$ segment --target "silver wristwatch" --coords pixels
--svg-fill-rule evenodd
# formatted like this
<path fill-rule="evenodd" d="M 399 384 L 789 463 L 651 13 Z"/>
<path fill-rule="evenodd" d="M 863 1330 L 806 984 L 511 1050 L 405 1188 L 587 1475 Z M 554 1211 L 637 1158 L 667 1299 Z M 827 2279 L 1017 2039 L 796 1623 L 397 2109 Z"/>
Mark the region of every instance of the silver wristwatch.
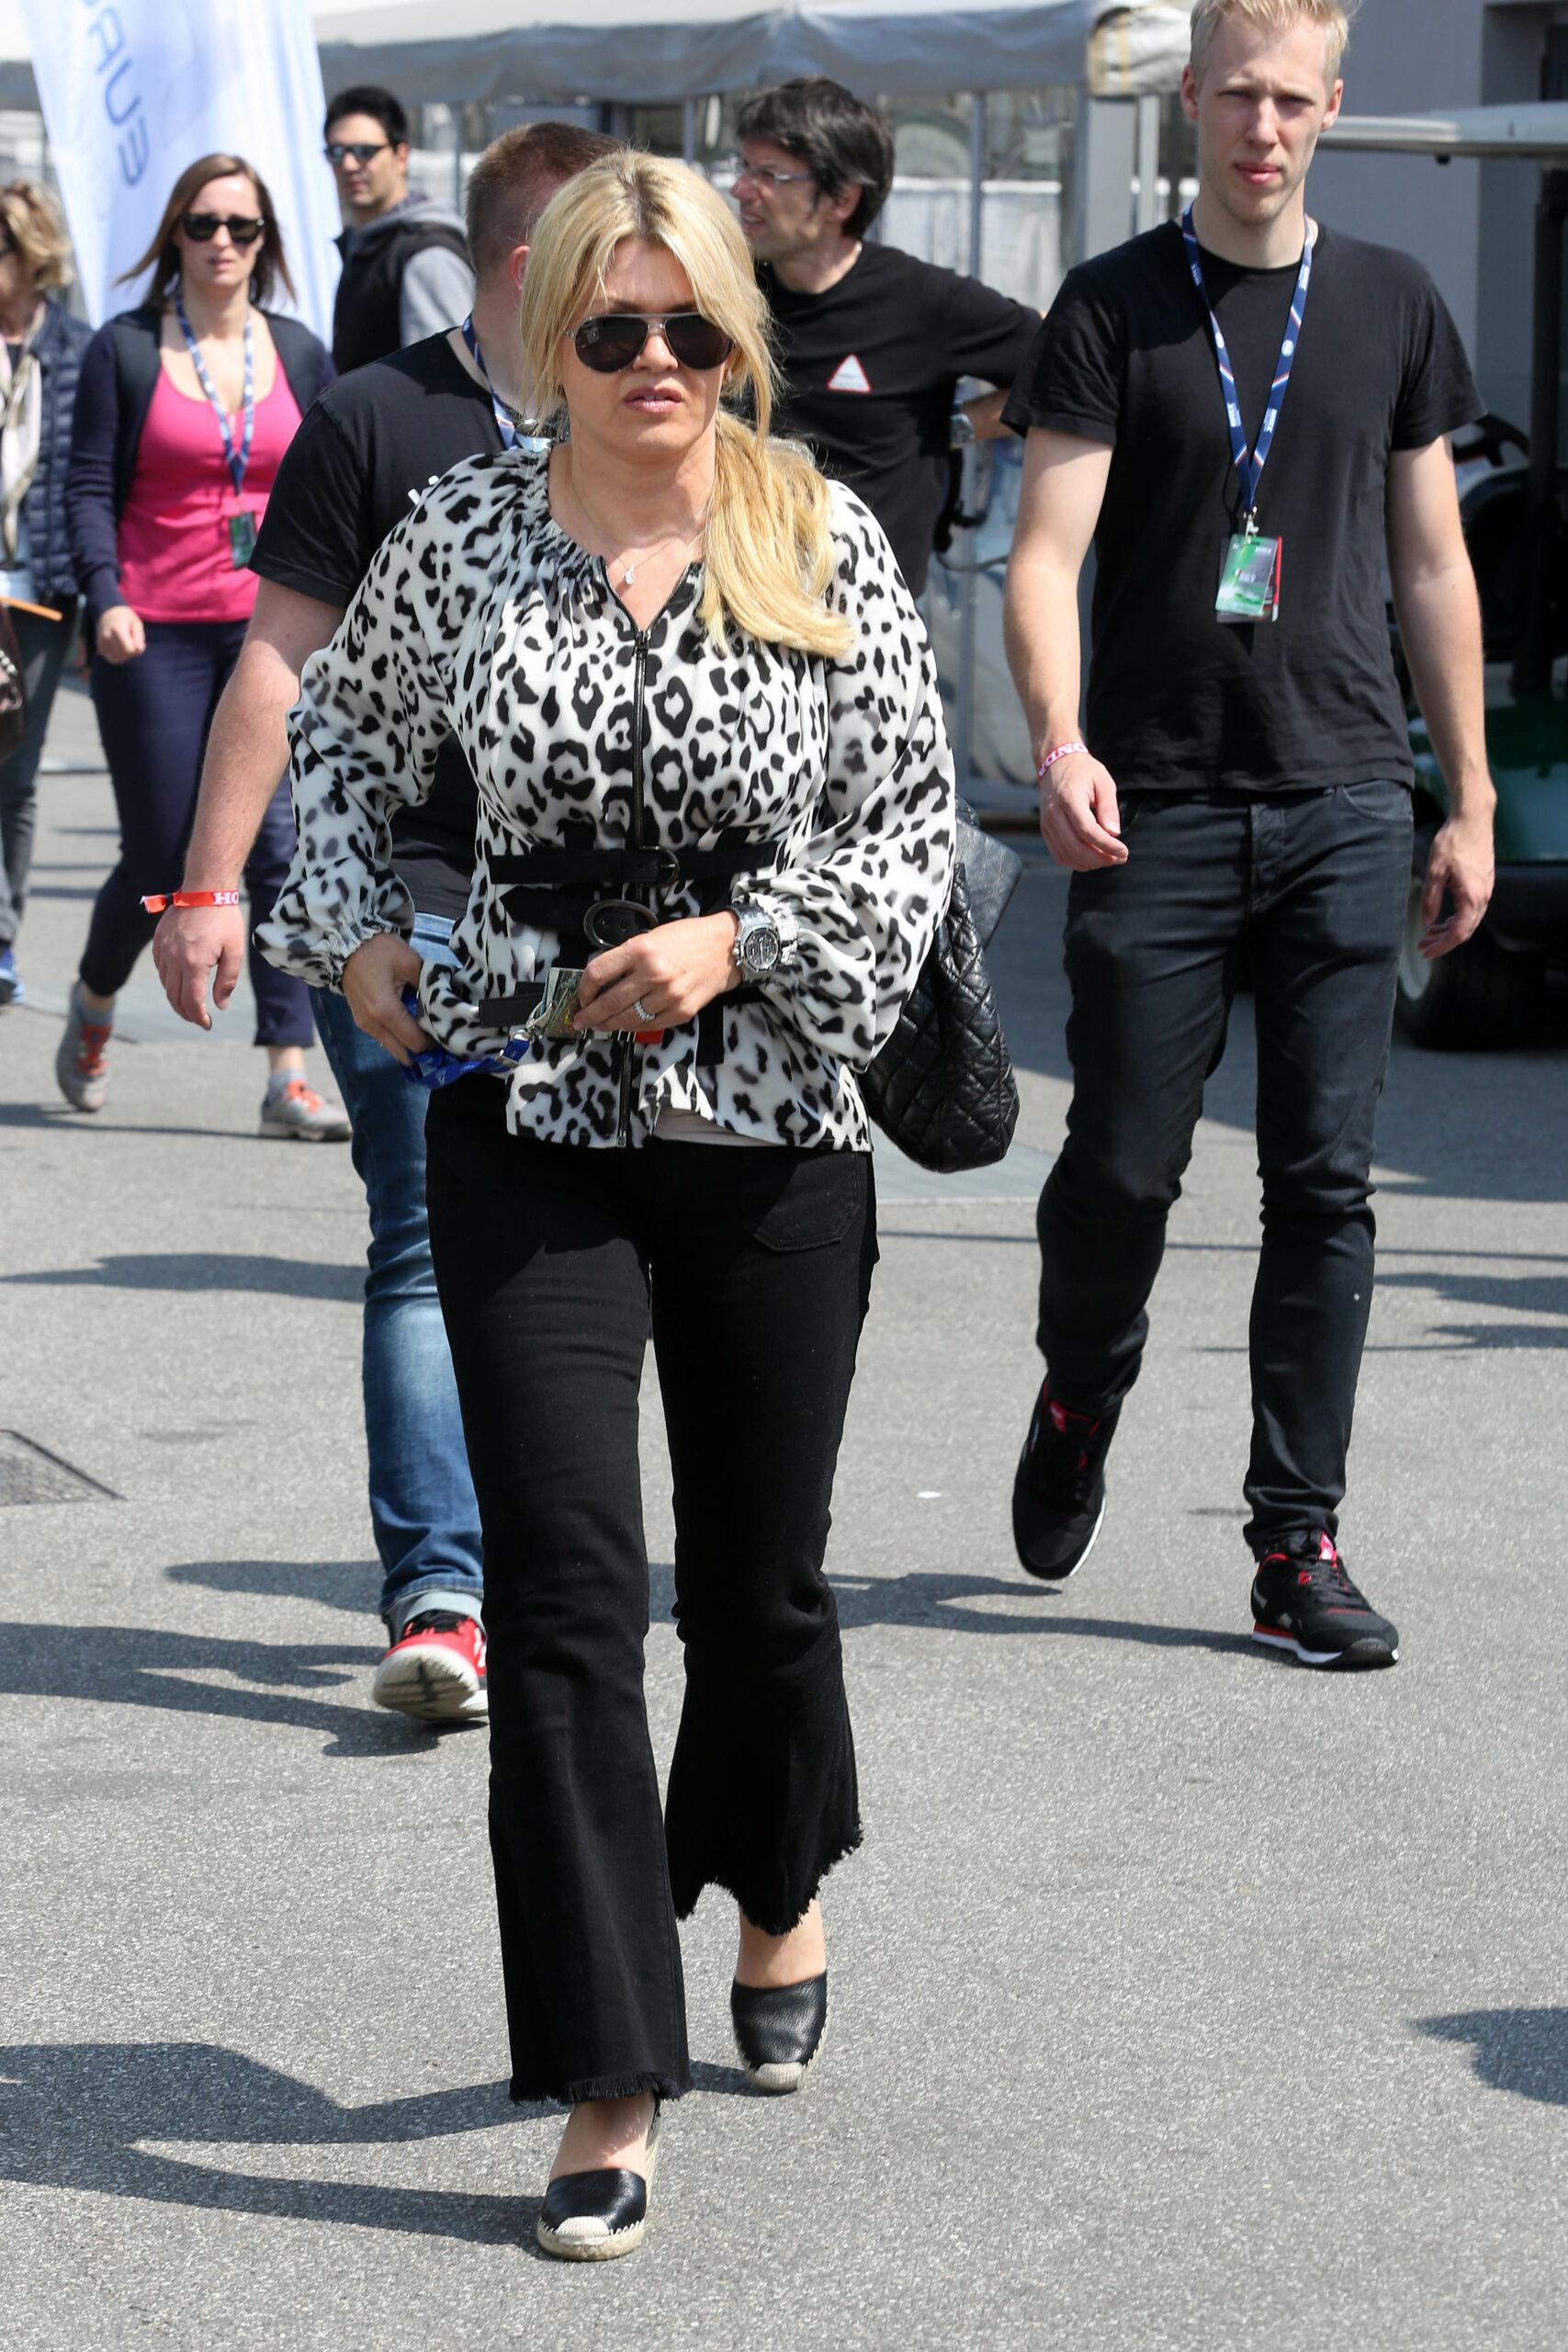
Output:
<path fill-rule="evenodd" d="M 976 437 L 974 421 L 964 408 L 955 406 L 950 417 L 950 449 L 961 450 L 975 444 Z"/>
<path fill-rule="evenodd" d="M 779 965 L 781 952 L 780 933 L 771 916 L 760 909 L 744 903 L 732 906 L 739 926 L 733 948 L 734 962 L 745 980 L 753 981 L 764 978 Z"/>

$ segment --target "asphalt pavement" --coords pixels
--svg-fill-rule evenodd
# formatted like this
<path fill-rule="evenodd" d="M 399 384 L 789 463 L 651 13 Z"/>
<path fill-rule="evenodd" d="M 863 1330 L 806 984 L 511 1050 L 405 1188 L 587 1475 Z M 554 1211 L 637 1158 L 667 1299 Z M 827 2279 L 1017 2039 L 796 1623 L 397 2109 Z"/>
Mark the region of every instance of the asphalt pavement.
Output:
<path fill-rule="evenodd" d="M 1568 998 L 1517 1053 L 1461 1059 L 1396 1050 L 1382 1131 L 1382 1261 L 1343 1534 L 1350 1565 L 1404 1637 L 1394 1672 L 1318 1677 L 1249 1645 L 1242 1507 L 1247 1304 L 1257 1235 L 1249 1021 L 1241 1006 L 1173 1227 L 1145 1374 L 1117 1438 L 1106 1534 L 1078 1581 L 1054 1595 L 1015 1566 L 1006 1499 L 1034 1383 L 1032 1194 L 1064 1120 L 1059 875 L 1032 856 L 995 956 L 1025 1096 L 1020 1149 L 987 1180 L 937 1183 L 883 1168 L 883 1255 L 841 1469 L 832 1549 L 861 1763 L 867 1842 L 826 1891 L 835 2012 L 824 2059 L 796 2100 L 752 2096 L 728 2038 L 733 1917 L 711 1894 L 684 1934 L 697 2091 L 670 2116 L 647 2248 L 628 2263 L 576 2268 L 537 2257 L 531 2229 L 559 2119 L 510 2105 L 483 1811 L 483 1734 L 434 1734 L 368 1704 L 378 1640 L 357 1378 L 364 1207 L 345 1149 L 263 1147 L 254 1133 L 263 1080 L 242 1003 L 209 1039 L 173 1023 L 147 963 L 126 993 L 108 1108 L 84 1119 L 54 1090 L 58 1016 L 116 835 L 87 706 L 73 692 L 58 709 L 23 959 L 31 1004 L 0 1016 L 0 1707 L 6 1798 L 0 2118 L 6 2245 L 0 2343 L 28 2347 L 1557 2347 L 1568 2333 L 1568 1969 L 1564 1911 L 1564 1407 L 1568 1400 Z M 647 1657 L 655 1742 L 667 1758 L 679 1698 L 666 1464 L 650 1382 L 644 1445 L 655 1617 Z"/>

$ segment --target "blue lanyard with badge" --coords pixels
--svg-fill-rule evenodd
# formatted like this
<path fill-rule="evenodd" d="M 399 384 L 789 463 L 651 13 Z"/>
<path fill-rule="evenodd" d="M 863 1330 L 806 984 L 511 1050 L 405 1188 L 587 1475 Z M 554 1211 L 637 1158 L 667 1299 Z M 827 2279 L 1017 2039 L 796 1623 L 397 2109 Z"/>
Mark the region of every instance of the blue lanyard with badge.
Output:
<path fill-rule="evenodd" d="M 223 407 L 184 307 L 183 295 L 175 291 L 175 311 L 199 385 L 218 421 L 226 463 L 236 496 L 242 495 L 254 437 L 255 413 L 253 322 L 247 311 L 243 343 L 243 421 L 241 447 L 236 452 L 230 420 Z M 255 516 L 243 509 L 225 519 L 232 569 L 245 569 L 254 549 L 257 536 Z"/>
<path fill-rule="evenodd" d="M 1282 577 L 1282 539 L 1259 533 L 1258 499 L 1262 477 L 1274 440 L 1301 334 L 1313 269 L 1315 225 L 1308 224 L 1297 285 L 1264 420 L 1255 447 L 1248 447 L 1233 367 L 1224 333 L 1208 296 L 1190 203 L 1183 214 L 1181 225 L 1191 276 L 1209 318 L 1226 408 L 1235 467 L 1245 486 L 1247 503 L 1243 532 L 1231 535 L 1224 550 L 1215 610 L 1219 619 L 1227 624 L 1278 621 Z"/>
<path fill-rule="evenodd" d="M 491 396 L 503 450 L 520 449 L 531 453 L 546 453 L 554 446 L 549 436 L 525 431 L 517 413 L 504 404 L 496 391 L 487 368 L 470 313 L 462 322 L 461 331 L 465 344 Z"/>

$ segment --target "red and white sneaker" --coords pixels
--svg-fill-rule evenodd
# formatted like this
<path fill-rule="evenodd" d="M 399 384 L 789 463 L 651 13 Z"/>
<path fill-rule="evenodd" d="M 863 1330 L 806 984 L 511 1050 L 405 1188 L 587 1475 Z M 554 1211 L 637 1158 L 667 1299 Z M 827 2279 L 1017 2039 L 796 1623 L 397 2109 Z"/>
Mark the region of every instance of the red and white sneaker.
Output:
<path fill-rule="evenodd" d="M 430 1721 L 482 1720 L 489 1714 L 486 1679 L 487 1643 L 481 1625 L 473 1618 L 438 1611 L 414 1616 L 381 1659 L 372 1684 L 372 1698 L 378 1705 Z"/>
<path fill-rule="evenodd" d="M 1358 1668 L 1392 1666 L 1399 1658 L 1399 1635 L 1393 1623 L 1376 1612 L 1351 1578 L 1336 1544 L 1325 1530 L 1266 1555 L 1258 1566 L 1251 1596 L 1254 1642 L 1275 1649 L 1292 1652 L 1301 1662 L 1314 1668 Z"/>

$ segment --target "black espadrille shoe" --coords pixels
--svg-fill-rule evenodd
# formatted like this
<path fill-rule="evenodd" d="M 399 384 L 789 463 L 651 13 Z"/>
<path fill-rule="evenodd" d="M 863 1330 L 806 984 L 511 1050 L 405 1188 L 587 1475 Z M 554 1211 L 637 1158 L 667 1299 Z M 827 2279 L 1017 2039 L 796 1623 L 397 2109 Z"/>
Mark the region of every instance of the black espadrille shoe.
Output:
<path fill-rule="evenodd" d="M 746 2073 L 755 2086 L 771 2093 L 796 2092 L 821 2049 L 828 2023 L 828 1979 L 826 1972 L 811 1979 L 787 1987 L 752 1988 L 732 1983 L 730 2003 L 735 2040 Z"/>
<path fill-rule="evenodd" d="M 554 2257 L 574 2261 L 610 2260 L 637 2251 L 643 2240 L 649 2217 L 650 2191 L 657 2161 L 660 2114 L 657 2105 L 647 2135 L 643 2175 L 623 2168 L 602 2169 L 563 2176 L 549 2184 L 537 2219 L 536 2236 L 540 2247 Z"/>

